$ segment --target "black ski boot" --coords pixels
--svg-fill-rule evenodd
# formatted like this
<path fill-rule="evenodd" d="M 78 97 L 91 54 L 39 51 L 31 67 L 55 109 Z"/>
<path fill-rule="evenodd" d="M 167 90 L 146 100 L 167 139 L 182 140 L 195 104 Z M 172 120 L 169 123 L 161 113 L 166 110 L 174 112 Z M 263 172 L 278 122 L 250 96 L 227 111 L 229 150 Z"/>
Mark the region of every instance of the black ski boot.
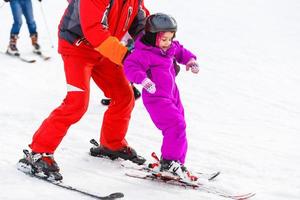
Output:
<path fill-rule="evenodd" d="M 132 86 L 133 91 L 134 93 L 134 97 L 136 101 L 139 97 L 140 99 L 141 94 L 139 90 L 133 85 Z"/>
<path fill-rule="evenodd" d="M 25 157 L 19 160 L 18 165 L 18 169 L 26 173 L 46 179 L 53 181 L 59 181 L 63 179 L 62 175 L 59 172 L 59 168 L 55 160 L 54 159 L 53 154 L 43 153 L 37 153 L 31 152 L 31 153 L 27 150 L 23 150 Z"/>
<path fill-rule="evenodd" d="M 132 86 L 133 91 L 134 93 L 134 97 L 136 101 L 139 97 L 140 99 L 141 94 L 139 90 L 133 85 Z M 107 106 L 110 104 L 111 100 L 112 99 L 107 98 L 103 98 L 101 101 L 101 104 Z"/>
<path fill-rule="evenodd" d="M 93 139 L 90 142 L 96 146 L 90 149 L 90 154 L 91 156 L 100 157 L 107 157 L 111 159 L 112 160 L 114 160 L 118 158 L 121 158 L 125 160 L 130 160 L 130 161 L 139 165 L 141 165 L 145 163 L 146 159 L 141 156 L 138 155 L 135 150 L 131 147 L 127 146 L 115 151 L 109 149 L 105 147 L 100 145 Z"/>

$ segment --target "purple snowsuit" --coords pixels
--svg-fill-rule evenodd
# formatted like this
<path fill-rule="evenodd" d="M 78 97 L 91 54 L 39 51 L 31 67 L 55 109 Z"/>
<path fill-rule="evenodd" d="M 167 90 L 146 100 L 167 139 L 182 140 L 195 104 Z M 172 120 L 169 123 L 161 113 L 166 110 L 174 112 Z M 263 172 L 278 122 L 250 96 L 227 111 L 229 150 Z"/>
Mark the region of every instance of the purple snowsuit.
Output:
<path fill-rule="evenodd" d="M 142 95 L 143 102 L 152 120 L 158 129 L 162 130 L 163 137 L 163 141 L 161 149 L 162 158 L 168 160 L 176 160 L 183 164 L 184 164 L 187 150 L 186 125 L 184 115 L 184 109 L 181 102 L 179 91 L 175 82 L 175 72 L 173 63 L 173 59 L 182 64 L 186 64 L 191 58 L 196 58 L 196 56 L 186 49 L 177 41 L 173 41 L 170 48 L 165 52 L 158 47 L 148 46 L 144 44 L 138 39 L 135 44 L 135 50 L 125 59 L 124 66 L 125 73 L 129 81 L 135 83 L 140 84 L 147 77 L 151 79 L 156 85 L 156 91 L 153 95 L 149 93 L 143 88 Z"/>

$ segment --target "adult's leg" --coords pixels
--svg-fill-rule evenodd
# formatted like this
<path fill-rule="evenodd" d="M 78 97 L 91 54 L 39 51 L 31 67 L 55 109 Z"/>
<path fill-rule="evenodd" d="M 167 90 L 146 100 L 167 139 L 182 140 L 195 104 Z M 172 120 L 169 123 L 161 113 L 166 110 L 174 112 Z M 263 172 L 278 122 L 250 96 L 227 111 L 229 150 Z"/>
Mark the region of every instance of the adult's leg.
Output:
<path fill-rule="evenodd" d="M 53 153 L 56 149 L 65 135 L 69 127 L 73 124 L 80 120 L 80 119 L 86 111 L 88 106 L 89 96 L 89 91 L 90 87 L 89 84 L 91 75 L 91 71 L 93 66 L 90 61 L 84 58 L 76 56 L 62 56 L 64 62 L 64 66 L 68 91 L 68 92 L 62 104 L 51 113 L 48 118 L 46 118 L 40 127 L 36 132 L 33 137 L 32 142 L 30 146 L 33 152 L 43 153 L 41 152 Z"/>
<path fill-rule="evenodd" d="M 10 3 L 10 5 L 13 17 L 14 22 L 13 23 L 10 34 L 13 35 L 17 35 L 19 34 L 22 23 L 22 10 L 19 0 L 11 0 Z"/>
<path fill-rule="evenodd" d="M 104 146 L 112 150 L 117 150 L 123 147 L 128 145 L 125 138 L 128 128 L 131 115 L 134 105 L 134 98 L 132 89 L 130 84 L 126 78 L 122 67 L 118 66 L 107 59 L 102 59 L 93 69 L 92 77 L 93 79 L 100 89 L 104 92 L 107 97 L 111 98 L 111 102 L 103 117 L 103 121 L 101 130 L 100 143 Z"/>
<path fill-rule="evenodd" d="M 34 19 L 32 4 L 31 0 L 25 0 L 27 1 L 21 0 L 20 1 L 22 2 L 21 5 L 23 13 L 25 17 L 28 28 L 30 35 L 30 36 L 35 35 L 37 34 L 36 25 L 36 23 Z"/>

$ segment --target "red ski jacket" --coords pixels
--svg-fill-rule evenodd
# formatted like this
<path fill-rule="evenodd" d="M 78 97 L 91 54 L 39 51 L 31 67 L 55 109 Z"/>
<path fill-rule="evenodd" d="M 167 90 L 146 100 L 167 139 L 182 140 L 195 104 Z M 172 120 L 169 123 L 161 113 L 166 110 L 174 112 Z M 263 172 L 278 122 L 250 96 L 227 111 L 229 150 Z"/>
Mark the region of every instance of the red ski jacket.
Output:
<path fill-rule="evenodd" d="M 144 6 L 143 0 L 72 0 L 66 10 L 61 20 L 59 27 L 59 51 L 61 54 L 74 55 L 83 55 L 95 57 L 104 56 L 106 57 L 116 64 L 120 64 L 127 51 L 126 47 L 120 43 L 120 41 L 127 31 L 134 38 L 144 27 L 146 17 L 149 15 L 149 11 Z"/>

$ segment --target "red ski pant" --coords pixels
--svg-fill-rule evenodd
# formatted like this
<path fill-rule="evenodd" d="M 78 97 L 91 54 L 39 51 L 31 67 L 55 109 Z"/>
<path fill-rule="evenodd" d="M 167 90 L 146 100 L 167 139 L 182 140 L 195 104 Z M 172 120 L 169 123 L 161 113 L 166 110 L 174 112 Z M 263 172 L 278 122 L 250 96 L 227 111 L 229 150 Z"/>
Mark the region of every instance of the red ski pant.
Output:
<path fill-rule="evenodd" d="M 107 59 L 103 58 L 94 59 L 75 56 L 63 55 L 64 66 L 67 84 L 68 84 L 68 92 L 61 105 L 57 108 L 45 119 L 40 127 L 36 132 L 33 137 L 32 143 L 29 145 L 33 152 L 42 153 L 40 152 L 54 153 L 54 152 L 66 134 L 70 126 L 80 120 L 80 119 L 86 111 L 88 107 L 90 88 L 90 79 L 91 77 L 99 88 L 104 92 L 105 96 L 111 98 L 111 103 L 105 113 L 103 119 L 100 138 L 100 144 L 112 150 L 116 150 L 128 145 L 126 141 L 125 136 L 127 131 L 132 110 L 134 106 L 134 100 L 132 88 L 126 78 L 122 67 L 118 66 Z"/>

